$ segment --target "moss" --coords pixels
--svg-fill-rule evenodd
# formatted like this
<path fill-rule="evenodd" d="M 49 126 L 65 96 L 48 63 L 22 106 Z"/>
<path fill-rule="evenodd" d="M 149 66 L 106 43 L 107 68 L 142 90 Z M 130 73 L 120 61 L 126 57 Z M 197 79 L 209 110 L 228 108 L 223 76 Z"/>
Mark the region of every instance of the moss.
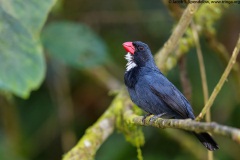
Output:
<path fill-rule="evenodd" d="M 223 3 L 218 3 L 220 4 L 215 4 L 207 5 L 209 4 L 203 5 L 202 5 L 196 13 L 194 17 L 195 22 L 198 28 L 197 28 L 199 33 L 201 33 L 203 31 L 210 33 L 215 36 L 216 30 L 214 26 L 214 25 L 217 20 L 220 19 L 225 9 L 229 7 L 229 4 Z M 179 47 L 177 52 L 175 53 L 180 52 L 181 54 L 179 55 L 182 55 L 188 52 L 194 45 L 194 41 L 192 31 L 190 26 L 189 26 L 186 31 L 184 35 L 179 41 Z M 167 67 L 167 69 L 171 69 L 171 67 Z M 176 56 L 172 56 L 175 57 L 176 59 Z"/>
<path fill-rule="evenodd" d="M 203 26 L 201 27 L 203 30 L 207 30 L 210 33 L 215 34 L 216 32 L 215 28 L 214 27 L 215 22 L 219 19 L 220 19 L 225 9 L 229 7 L 229 4 L 223 3 L 217 3 L 219 4 L 203 5 L 201 6 L 197 12 L 195 16 L 195 20 L 198 25 Z"/>
<path fill-rule="evenodd" d="M 116 114 L 116 122 L 115 124 L 118 131 L 122 133 L 125 137 L 126 141 L 130 142 L 131 144 L 137 148 L 138 159 L 141 160 L 143 159 L 140 147 L 144 145 L 145 140 L 144 139 L 144 135 L 141 127 L 134 124 L 132 120 L 137 115 L 133 114 L 128 114 L 128 112 L 133 112 L 137 114 L 141 114 L 142 112 L 138 107 L 133 105 L 129 99 L 125 91 L 122 95 L 118 95 L 120 96 L 114 101 L 115 106 L 114 111 L 115 116 Z M 130 105 L 132 110 L 127 110 L 126 107 L 127 109 Z M 126 116 L 129 118 L 124 118 Z"/>

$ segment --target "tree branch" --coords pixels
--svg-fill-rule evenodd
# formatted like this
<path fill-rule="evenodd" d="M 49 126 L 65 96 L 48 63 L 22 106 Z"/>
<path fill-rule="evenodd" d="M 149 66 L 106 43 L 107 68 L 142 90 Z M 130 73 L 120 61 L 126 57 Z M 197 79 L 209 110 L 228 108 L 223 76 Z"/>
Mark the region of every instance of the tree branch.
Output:
<path fill-rule="evenodd" d="M 202 84 L 204 99 L 204 105 L 207 101 L 209 96 L 208 93 L 208 88 L 206 74 L 205 68 L 204 61 L 201 48 L 199 40 L 199 38 L 196 26 L 193 21 L 191 24 L 191 28 L 193 33 L 193 37 L 195 44 L 198 58 L 200 70 Z"/>
<path fill-rule="evenodd" d="M 203 31 L 204 35 L 208 41 L 209 46 L 213 49 L 218 57 L 220 57 L 221 61 L 225 64 L 224 65 L 228 63 L 230 59 L 230 54 L 227 50 L 225 46 L 220 42 L 219 41 L 216 37 L 214 33 L 209 32 L 209 31 L 204 29 Z M 238 95 L 240 94 L 240 67 L 239 63 L 236 63 L 233 67 L 233 74 L 236 86 L 235 89 Z"/>
<path fill-rule="evenodd" d="M 176 47 L 178 43 L 180 38 L 182 37 L 186 30 L 192 19 L 194 14 L 197 10 L 201 4 L 200 3 L 196 3 L 194 4 L 188 4 L 187 8 L 184 11 L 176 27 L 175 27 L 173 32 L 167 42 L 165 42 L 164 46 L 158 51 L 155 57 L 157 66 L 164 72 L 167 70 L 168 70 L 167 64 L 166 62 L 169 55 Z"/>
<path fill-rule="evenodd" d="M 240 48 L 240 36 L 239 34 L 239 38 L 235 47 L 232 55 L 227 66 L 218 83 L 215 87 L 209 99 L 205 105 L 201 112 L 196 119 L 197 120 L 201 120 L 212 105 L 216 97 L 221 89 L 229 74 L 232 68 L 236 61 L 237 55 L 239 54 Z"/>
<path fill-rule="evenodd" d="M 178 63 L 180 75 L 180 80 L 183 92 L 183 93 L 187 99 L 191 102 L 192 96 L 192 88 L 189 78 L 187 70 L 187 65 L 186 67 L 187 62 L 187 58 L 186 56 L 182 56 L 179 60 Z"/>
<path fill-rule="evenodd" d="M 108 109 L 94 125 L 87 129 L 85 134 L 74 148 L 72 148 L 65 156 L 64 154 L 63 160 L 90 160 L 94 159 L 94 157 L 98 149 L 102 144 L 112 133 L 114 129 L 114 125 L 115 121 L 114 114 L 109 114 L 108 111 L 109 113 Z"/>
<path fill-rule="evenodd" d="M 135 115 L 131 109 L 129 107 L 129 110 L 125 112 L 124 117 L 126 121 L 130 124 L 134 124 L 144 126 L 152 126 L 158 128 L 164 129 L 165 128 L 172 128 L 181 129 L 189 131 L 200 132 L 207 132 L 227 137 L 231 138 L 234 141 L 240 144 L 240 130 L 232 127 L 221 125 L 217 123 L 213 122 L 209 123 L 203 122 L 199 122 L 189 119 L 182 120 L 178 119 L 165 119 L 159 118 L 154 120 L 150 120 L 152 116 L 147 117 L 143 124 L 143 116 L 139 116 Z"/>
<path fill-rule="evenodd" d="M 118 107 L 119 103 L 118 102 L 123 92 L 121 92 L 115 98 L 110 106 L 98 120 L 99 121 L 95 122 L 93 126 L 89 127 L 84 135 L 80 140 L 77 145 L 74 146 L 68 153 L 64 155 L 63 160 L 80 160 L 78 159 L 85 160 L 90 160 L 94 159 L 94 157 L 98 149 L 105 140 L 111 135 L 114 130 L 115 126 L 115 117 L 114 110 Z"/>
<path fill-rule="evenodd" d="M 195 43 L 198 59 L 199 63 L 201 79 L 202 83 L 203 94 L 204 98 L 204 104 L 206 104 L 208 100 L 209 96 L 208 89 L 206 73 L 205 68 L 204 61 L 202 53 L 201 46 L 199 40 L 198 31 L 197 33 L 197 28 L 194 22 L 191 23 L 191 27 L 193 34 L 193 39 Z M 209 109 L 206 114 L 206 122 L 210 122 L 211 120 L 211 112 Z M 209 151 L 208 152 L 208 160 L 213 160 L 213 152 Z"/>

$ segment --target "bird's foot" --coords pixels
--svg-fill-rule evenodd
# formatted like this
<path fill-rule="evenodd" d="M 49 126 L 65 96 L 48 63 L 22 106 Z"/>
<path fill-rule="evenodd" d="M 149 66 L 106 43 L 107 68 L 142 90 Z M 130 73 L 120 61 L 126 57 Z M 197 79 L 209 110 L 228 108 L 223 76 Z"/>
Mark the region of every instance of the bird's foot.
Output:
<path fill-rule="evenodd" d="M 145 124 L 145 121 L 147 117 L 153 115 L 151 113 L 147 113 L 147 114 L 143 116 L 142 123 Z"/>
<path fill-rule="evenodd" d="M 160 113 L 162 114 L 154 115 L 154 116 L 150 118 L 149 122 L 151 122 L 151 123 L 155 121 L 156 121 L 156 119 L 160 118 L 166 115 L 166 113 Z"/>

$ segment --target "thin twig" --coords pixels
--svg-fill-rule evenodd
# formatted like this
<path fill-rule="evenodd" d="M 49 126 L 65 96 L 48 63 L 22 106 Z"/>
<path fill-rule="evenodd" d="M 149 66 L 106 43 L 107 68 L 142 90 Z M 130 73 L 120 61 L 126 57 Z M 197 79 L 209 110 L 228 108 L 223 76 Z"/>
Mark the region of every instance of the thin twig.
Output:
<path fill-rule="evenodd" d="M 215 34 L 208 31 L 204 29 L 203 31 L 204 35 L 208 41 L 209 46 L 215 51 L 214 53 L 221 59 L 224 64 L 224 65 L 228 63 L 230 58 L 230 54 L 227 50 L 225 46 L 216 38 Z M 240 67 L 239 63 L 236 63 L 233 67 L 233 72 L 234 80 L 236 85 L 235 89 L 238 95 L 240 95 Z"/>
<path fill-rule="evenodd" d="M 227 66 L 218 83 L 215 87 L 209 99 L 205 105 L 201 112 L 196 119 L 197 120 L 199 121 L 200 120 L 204 117 L 206 113 L 211 107 L 216 97 L 221 89 L 229 74 L 232 68 L 236 61 L 237 55 L 239 54 L 240 46 L 240 36 L 239 34 L 239 38 L 235 47 L 232 55 Z"/>
<path fill-rule="evenodd" d="M 192 96 L 192 88 L 189 78 L 186 66 L 186 56 L 182 56 L 179 60 L 178 63 L 180 74 L 180 79 L 183 91 L 183 93 L 187 99 L 191 102 Z"/>
<path fill-rule="evenodd" d="M 193 37 L 195 44 L 198 58 L 200 70 L 200 72 L 202 84 L 203 89 L 204 103 L 205 105 L 207 102 L 209 97 L 207 81 L 205 69 L 204 61 L 200 44 L 199 39 L 199 38 L 196 26 L 193 21 L 191 24 L 191 28 L 193 33 Z M 209 109 L 206 114 L 206 122 L 210 122 L 211 120 L 211 113 Z M 209 151 L 208 152 L 208 160 L 213 160 L 213 152 Z"/>
<path fill-rule="evenodd" d="M 158 51 L 155 57 L 156 59 L 157 66 L 160 67 L 161 70 L 164 71 L 166 70 L 166 63 L 165 63 L 169 54 L 175 49 L 179 41 L 179 40 L 185 32 L 192 19 L 194 14 L 197 10 L 201 4 L 200 3 L 197 3 L 193 4 L 189 4 L 185 10 L 184 10 L 183 14 L 180 19 L 178 24 L 177 25 L 174 29 L 173 33 L 172 33 L 167 42 L 165 42 L 164 46 Z"/>
<path fill-rule="evenodd" d="M 191 25 L 192 33 L 193 33 L 193 37 L 196 47 L 197 54 L 200 68 L 201 79 L 202 83 L 203 91 L 204 99 L 204 103 L 205 105 L 207 101 L 209 96 L 208 92 L 208 88 L 206 74 L 205 68 L 204 61 L 201 48 L 200 44 L 197 30 L 195 25 L 192 21 Z"/>

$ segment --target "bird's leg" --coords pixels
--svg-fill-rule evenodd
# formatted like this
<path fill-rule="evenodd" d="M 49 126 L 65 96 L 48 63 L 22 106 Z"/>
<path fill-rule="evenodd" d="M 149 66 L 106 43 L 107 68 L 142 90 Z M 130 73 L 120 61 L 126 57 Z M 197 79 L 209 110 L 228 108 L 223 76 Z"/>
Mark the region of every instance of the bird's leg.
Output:
<path fill-rule="evenodd" d="M 145 120 L 148 116 L 153 115 L 151 113 L 147 113 L 147 114 L 143 116 L 142 123 L 145 124 Z"/>
<path fill-rule="evenodd" d="M 165 113 L 160 113 L 162 114 L 155 115 L 152 117 L 151 117 L 149 121 L 152 122 L 153 122 L 157 119 L 162 117 L 167 114 Z"/>

